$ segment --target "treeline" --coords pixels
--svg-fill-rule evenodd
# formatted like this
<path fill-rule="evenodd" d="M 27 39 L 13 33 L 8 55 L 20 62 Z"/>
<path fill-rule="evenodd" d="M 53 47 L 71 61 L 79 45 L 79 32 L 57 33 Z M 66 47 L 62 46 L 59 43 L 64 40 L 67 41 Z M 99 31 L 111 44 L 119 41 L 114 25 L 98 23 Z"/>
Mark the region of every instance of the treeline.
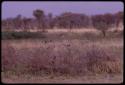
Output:
<path fill-rule="evenodd" d="M 20 15 L 18 15 L 14 18 L 9 18 L 2 20 L 2 29 L 21 29 L 25 30 L 34 29 L 42 29 L 44 31 L 49 28 L 49 29 L 53 29 L 55 27 L 60 28 L 58 29 L 64 28 L 68 29 L 77 28 L 75 29 L 82 28 L 87 28 L 92 27 L 103 30 L 103 31 L 113 26 L 118 27 L 119 23 L 123 23 L 124 15 L 123 17 L 123 12 L 121 11 L 118 12 L 113 14 L 108 13 L 104 14 L 89 16 L 84 14 L 80 14 L 76 13 L 68 12 L 63 13 L 58 16 L 54 16 L 52 15 L 54 14 L 50 13 L 46 15 L 45 14 L 43 10 L 37 9 L 33 11 L 33 14 L 34 18 L 29 18 L 23 17 Z"/>

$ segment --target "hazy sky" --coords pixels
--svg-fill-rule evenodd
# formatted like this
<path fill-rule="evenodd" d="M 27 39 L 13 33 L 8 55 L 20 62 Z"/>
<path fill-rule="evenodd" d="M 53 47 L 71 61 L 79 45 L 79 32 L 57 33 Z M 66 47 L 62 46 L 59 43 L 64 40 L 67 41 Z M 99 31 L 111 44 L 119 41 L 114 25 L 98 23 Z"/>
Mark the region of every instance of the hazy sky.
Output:
<path fill-rule="evenodd" d="M 4 19 L 10 17 L 14 17 L 19 14 L 23 15 L 21 16 L 29 17 L 33 17 L 32 14 L 33 10 L 38 9 L 43 9 L 46 14 L 49 13 L 53 13 L 55 15 L 59 15 L 60 13 L 67 12 L 84 13 L 88 15 L 98 14 L 109 13 L 115 13 L 119 11 L 123 11 L 124 7 L 122 2 L 117 2 L 119 1 L 115 2 L 89 2 L 81 1 L 83 2 L 77 1 L 78 2 L 74 1 L 75 2 L 71 1 L 70 2 L 66 1 L 59 1 L 61 2 L 54 1 L 50 1 L 42 2 L 44 1 L 39 2 L 33 1 L 28 2 L 24 1 L 26 2 L 21 1 L 23 2 L 15 1 L 11 2 L 7 1 L 4 1 L 2 4 L 2 19 Z"/>

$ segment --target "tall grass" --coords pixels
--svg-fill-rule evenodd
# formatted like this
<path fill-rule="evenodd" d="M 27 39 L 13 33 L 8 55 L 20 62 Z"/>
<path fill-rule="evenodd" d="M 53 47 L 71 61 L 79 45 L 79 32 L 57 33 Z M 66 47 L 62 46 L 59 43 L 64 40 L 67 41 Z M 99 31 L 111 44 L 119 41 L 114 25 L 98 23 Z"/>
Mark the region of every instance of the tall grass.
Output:
<path fill-rule="evenodd" d="M 91 73 L 95 74 L 110 73 L 121 73 L 122 71 L 122 61 L 119 55 L 118 57 L 115 52 L 114 53 L 112 49 L 108 49 L 108 50 L 104 47 L 103 47 L 98 44 L 93 44 L 88 43 L 84 44 L 78 41 L 76 41 L 72 42 L 68 40 L 66 40 L 62 42 L 52 42 L 44 43 L 40 42 L 35 44 L 30 42 L 31 45 L 28 46 L 28 44 L 23 46 L 22 47 L 20 42 L 19 44 L 21 45 L 18 47 L 11 43 L 6 43 L 8 42 L 2 43 L 2 71 L 4 72 L 9 71 L 13 71 L 17 73 L 22 74 L 29 73 L 34 74 L 38 73 L 39 75 L 43 73 L 42 72 L 46 74 L 60 74 L 65 75 L 63 74 L 76 75 L 83 75 Z M 35 45 L 34 47 L 32 46 Z"/>

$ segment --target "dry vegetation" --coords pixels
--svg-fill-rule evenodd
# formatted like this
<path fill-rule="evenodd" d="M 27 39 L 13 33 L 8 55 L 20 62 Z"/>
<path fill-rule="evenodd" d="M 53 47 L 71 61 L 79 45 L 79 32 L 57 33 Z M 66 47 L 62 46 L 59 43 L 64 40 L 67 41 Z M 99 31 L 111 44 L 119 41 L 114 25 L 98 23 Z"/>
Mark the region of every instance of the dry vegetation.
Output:
<path fill-rule="evenodd" d="M 14 18 L 9 18 L 2 21 L 2 79 L 4 83 L 26 83 L 24 82 L 31 83 L 29 82 L 36 83 L 92 83 L 121 83 L 123 80 L 123 26 L 124 12 L 122 11 L 112 14 L 109 13 L 90 16 L 83 14 L 69 12 L 65 12 L 57 16 L 52 16 L 52 13 L 46 14 L 43 10 L 37 9 L 33 11 L 33 16 L 36 18 L 29 18 L 23 17 L 19 15 Z M 67 77 L 73 78 L 68 80 Z M 59 77 L 64 77 L 64 82 L 62 78 Z M 59 78 L 60 80 L 56 79 Z"/>
<path fill-rule="evenodd" d="M 103 79 L 100 81 L 98 81 L 99 77 L 97 75 L 116 75 L 120 76 L 118 80 L 113 77 L 112 76 L 110 81 L 104 81 L 106 82 L 114 82 L 116 81 L 112 81 L 112 77 L 115 80 L 117 80 L 117 83 L 122 82 L 123 64 L 123 35 L 121 34 L 119 35 L 120 32 L 115 34 L 115 32 L 113 36 L 110 35 L 105 38 L 102 38 L 97 32 L 97 35 L 90 32 L 78 33 L 66 33 L 62 34 L 62 32 L 54 33 L 49 32 L 51 33 L 43 34 L 47 37 L 44 39 L 23 39 L 17 40 L 19 39 L 9 40 L 2 40 L 2 67 L 3 81 L 7 83 L 7 78 L 11 79 L 12 75 L 19 76 L 18 78 L 23 75 L 32 75 L 31 78 L 37 76 L 47 76 L 51 75 L 51 77 L 46 78 L 48 79 L 54 78 L 57 76 L 71 76 L 73 77 L 71 78 L 76 78 L 72 76 L 78 76 L 86 77 L 91 75 L 95 75 L 94 78 L 98 77 L 95 81 L 93 79 L 93 82 L 98 83 L 102 81 Z M 24 77 L 22 81 L 17 79 L 17 81 L 13 80 L 8 80 L 8 82 L 26 82 Z M 81 83 L 87 83 L 85 82 L 91 83 L 91 81 L 80 80 Z M 68 84 L 68 81 L 62 81 L 58 82 L 58 80 L 54 82 L 56 82 L 60 83 L 61 82 L 65 83 L 67 82 Z M 44 83 L 46 81 L 42 80 L 41 79 L 41 83 Z M 63 38 L 59 37 L 60 33 Z M 36 81 L 36 83 L 40 83 L 40 81 Z M 47 82 L 45 83 L 49 83 L 49 79 Z M 104 80 L 107 78 L 105 76 Z M 86 33 L 90 33 L 91 34 L 86 34 Z M 70 84 L 71 80 L 69 80 Z"/>

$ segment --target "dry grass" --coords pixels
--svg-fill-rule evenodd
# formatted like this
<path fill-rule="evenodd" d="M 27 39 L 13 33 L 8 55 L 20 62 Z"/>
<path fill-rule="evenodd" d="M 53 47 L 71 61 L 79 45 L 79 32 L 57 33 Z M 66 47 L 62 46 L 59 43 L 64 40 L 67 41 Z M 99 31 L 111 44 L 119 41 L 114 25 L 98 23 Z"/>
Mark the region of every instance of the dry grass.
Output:
<path fill-rule="evenodd" d="M 64 30 L 64 28 L 60 29 L 56 27 L 53 29 L 46 29 L 47 32 L 52 33 L 56 33 L 67 32 L 80 33 L 90 32 L 97 33 L 100 31 L 92 27 L 88 28 L 82 28 L 78 29 L 80 28 L 75 28 L 70 30 L 69 28 L 65 28 Z M 123 25 L 120 25 L 118 28 L 114 27 L 110 28 L 108 31 L 113 31 L 117 30 L 118 31 L 123 31 L 124 29 Z M 19 32 L 24 30 L 20 29 L 13 29 L 15 30 L 11 29 L 9 29 L 5 30 L 7 29 L 2 29 L 2 31 L 14 31 Z M 30 29 L 26 31 L 31 32 L 36 32 L 41 31 L 43 30 L 37 29 Z"/>
<path fill-rule="evenodd" d="M 67 29 L 69 30 L 65 29 L 61 29 L 55 28 L 57 29 L 48 29 L 47 31 L 51 33 L 53 33 L 58 32 L 56 33 L 61 32 L 72 32 L 79 33 L 92 32 L 97 32 L 98 30 L 90 28 L 80 28 L 82 29 L 76 28 L 71 30 Z"/>
<path fill-rule="evenodd" d="M 44 83 L 49 84 L 47 83 L 53 84 L 51 83 L 56 84 L 57 82 L 57 84 L 61 83 L 66 84 L 84 84 L 88 83 L 88 84 L 92 83 L 90 84 L 95 83 L 99 83 L 110 84 L 108 83 L 113 84 L 118 84 L 123 82 L 123 77 L 120 76 L 122 75 L 101 75 L 85 76 L 77 76 L 73 77 L 69 76 L 65 77 L 67 76 L 56 76 L 52 78 L 50 75 L 46 76 L 42 76 L 42 77 L 38 75 L 37 76 L 27 75 L 18 76 L 16 75 L 11 75 L 9 74 L 10 77 L 6 78 L 4 78 L 3 77 L 2 82 L 6 84 L 8 83 L 10 84 L 14 83 L 12 84 L 19 83 L 17 84 L 21 83 L 20 84 L 24 83 L 28 83 L 29 85 L 29 83 L 34 84 L 34 83 L 39 84 L 46 84 Z M 4 73 L 3 76 L 5 76 Z"/>
<path fill-rule="evenodd" d="M 52 79 L 56 76 L 73 76 L 72 78 L 76 78 L 74 76 L 79 76 L 80 78 L 85 77 L 87 78 L 84 80 L 78 80 L 79 82 L 84 83 L 89 82 L 87 83 L 98 82 L 104 82 L 102 81 L 108 82 L 117 82 L 122 81 L 123 67 L 123 41 L 122 32 L 120 35 L 120 32 L 116 34 L 110 34 L 105 38 L 100 37 L 99 33 L 97 32 L 90 32 L 80 33 L 80 31 L 75 33 L 70 32 L 72 33 L 63 32 L 65 33 L 60 32 L 56 33 L 57 29 L 55 32 L 54 30 L 45 34 L 46 38 L 47 39 L 24 39 L 2 40 L 2 74 L 4 74 L 2 78 L 4 82 L 32 82 L 28 80 L 24 77 L 19 80 L 21 75 L 30 75 L 32 79 L 33 77 L 38 78 L 38 76 L 43 77 L 50 76 L 51 80 Z M 106 74 L 107 75 L 118 75 L 121 77 L 111 77 L 115 79 L 110 81 L 106 78 L 101 79 L 103 80 L 98 79 L 94 81 L 94 78 L 96 78 L 98 74 L 102 76 Z M 32 80 L 34 83 L 37 82 L 43 83 L 49 81 L 56 82 L 60 82 L 64 83 L 68 82 L 72 82 L 72 80 L 75 82 L 73 79 L 69 80 L 65 78 L 66 81 L 61 81 L 57 79 L 53 81 L 48 79 L 45 81 L 36 79 Z M 88 81 L 90 75 L 94 75 L 93 79 L 90 80 L 92 81 Z M 18 77 L 14 80 L 10 80 L 13 79 L 10 77 L 14 76 Z"/>
<path fill-rule="evenodd" d="M 38 41 L 25 41 L 25 42 L 20 40 L 20 42 L 8 42 L 8 43 L 3 41 L 2 46 L 2 63 L 3 71 L 6 71 L 11 70 L 17 72 L 26 72 L 30 73 L 41 72 L 43 71 L 47 73 L 48 74 L 57 73 L 61 74 L 78 75 L 90 73 L 121 73 L 122 71 L 122 62 L 121 57 L 120 55 L 115 53 L 116 51 L 112 50 L 114 49 L 119 50 L 120 48 L 120 54 L 122 51 L 123 50 L 119 47 L 122 47 L 122 42 L 121 44 L 118 48 L 116 45 L 116 47 L 112 44 L 109 43 L 107 46 L 108 47 L 104 47 L 107 45 L 103 45 L 96 42 L 94 43 L 88 42 L 88 43 L 77 40 L 72 41 L 68 40 L 64 40 L 63 42 L 48 42 L 46 43 Z M 113 48 L 109 48 L 109 46 L 111 47 Z M 15 68 L 14 66 L 15 64 Z"/>
<path fill-rule="evenodd" d="M 47 32 L 53 33 L 54 31 L 54 33 L 57 32 L 55 33 L 62 32 L 70 32 L 68 31 L 73 32 L 79 32 L 77 33 L 82 32 L 96 32 L 98 30 L 91 28 L 79 28 L 81 29 L 77 28 L 71 30 L 68 28 L 63 29 L 55 28 L 53 29 L 46 29 Z M 43 30 L 35 29 L 30 29 L 27 31 L 34 32 L 41 31 Z M 13 30 L 2 30 L 5 31 L 18 31 L 16 32 L 24 31 L 21 29 L 15 29 Z"/>

